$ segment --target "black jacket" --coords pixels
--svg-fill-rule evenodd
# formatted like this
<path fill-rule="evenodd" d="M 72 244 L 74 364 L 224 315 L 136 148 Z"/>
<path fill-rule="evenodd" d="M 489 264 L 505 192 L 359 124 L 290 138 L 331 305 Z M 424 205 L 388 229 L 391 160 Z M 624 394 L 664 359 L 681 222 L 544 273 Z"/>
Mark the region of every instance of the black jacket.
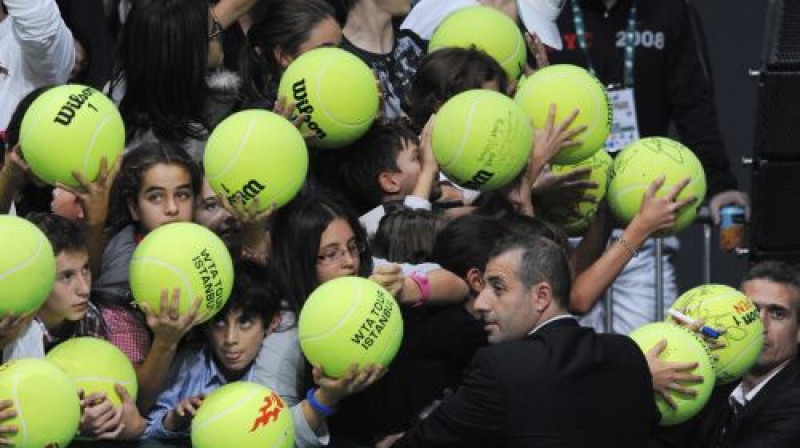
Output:
<path fill-rule="evenodd" d="M 641 137 L 668 135 L 671 122 L 675 125 L 682 142 L 695 152 L 704 167 L 708 183 L 708 197 L 725 190 L 736 188 L 736 180 L 732 174 L 718 126 L 714 101 L 713 88 L 699 21 L 693 8 L 684 0 L 637 0 L 636 40 L 634 70 L 635 99 Z M 601 0 L 578 0 L 583 12 L 590 58 L 599 79 L 606 85 L 622 84 L 624 77 L 624 60 L 625 32 L 632 0 L 621 0 L 608 12 Z M 562 35 L 563 51 L 550 51 L 549 58 L 551 64 L 567 63 L 587 67 L 587 59 L 576 38 L 572 7 L 568 0 L 557 22 Z"/>

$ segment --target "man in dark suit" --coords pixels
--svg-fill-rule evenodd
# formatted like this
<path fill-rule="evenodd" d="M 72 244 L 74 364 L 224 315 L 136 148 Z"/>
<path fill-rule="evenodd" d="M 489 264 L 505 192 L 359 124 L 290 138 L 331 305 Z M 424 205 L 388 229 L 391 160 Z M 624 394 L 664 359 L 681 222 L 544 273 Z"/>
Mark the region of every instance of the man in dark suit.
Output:
<path fill-rule="evenodd" d="M 589 328 L 581 328 L 567 310 L 571 281 L 570 269 L 563 249 L 547 238 L 511 233 L 499 242 L 490 256 L 484 275 L 486 285 L 475 301 L 475 310 L 482 316 L 490 345 L 477 352 L 459 390 L 427 418 L 414 426 L 395 446 L 568 447 L 601 446 L 644 447 L 659 417 L 654 404 L 651 378 L 644 355 L 629 338 L 617 335 L 599 335 Z"/>
<path fill-rule="evenodd" d="M 760 448 L 800 448 L 800 360 L 797 355 L 800 341 L 800 268 L 776 261 L 765 261 L 753 266 L 746 276 L 741 289 L 755 304 L 764 323 L 765 345 L 755 364 L 740 382 L 718 386 L 703 411 L 687 423 L 674 428 L 665 429 L 658 437 L 661 446 L 679 447 Z"/>

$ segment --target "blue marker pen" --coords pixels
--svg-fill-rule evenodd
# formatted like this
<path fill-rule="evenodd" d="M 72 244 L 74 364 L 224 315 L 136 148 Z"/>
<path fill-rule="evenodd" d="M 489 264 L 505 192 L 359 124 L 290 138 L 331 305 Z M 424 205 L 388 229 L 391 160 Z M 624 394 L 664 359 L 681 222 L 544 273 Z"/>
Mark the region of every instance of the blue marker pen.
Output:
<path fill-rule="evenodd" d="M 673 309 L 669 309 L 667 313 L 678 321 L 684 324 L 692 326 L 696 326 L 696 323 L 693 319 L 678 311 Z M 710 327 L 703 325 L 699 330 L 702 334 L 706 336 L 711 338 L 716 339 L 720 336 L 720 333 Z"/>

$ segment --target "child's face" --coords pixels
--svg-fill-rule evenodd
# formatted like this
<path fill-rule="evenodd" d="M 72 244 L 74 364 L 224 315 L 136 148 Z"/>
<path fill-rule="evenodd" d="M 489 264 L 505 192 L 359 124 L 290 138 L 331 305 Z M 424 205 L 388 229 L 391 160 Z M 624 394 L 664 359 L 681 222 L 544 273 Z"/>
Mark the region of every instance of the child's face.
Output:
<path fill-rule="evenodd" d="M 45 322 L 68 321 L 77 321 L 84 317 L 87 311 L 91 286 L 91 273 L 89 267 L 89 258 L 87 249 L 76 251 L 62 251 L 56 257 L 56 279 L 52 287 L 49 297 L 38 313 Z"/>
<path fill-rule="evenodd" d="M 358 274 L 360 263 L 360 253 L 354 232 L 348 222 L 342 218 L 336 218 L 330 223 L 321 236 L 317 259 L 317 274 L 320 285 L 334 278 Z"/>
<path fill-rule="evenodd" d="M 155 164 L 144 173 L 139 193 L 133 201 L 129 201 L 128 207 L 134 220 L 139 222 L 142 228 L 146 232 L 152 231 L 162 225 L 173 222 L 185 222 L 192 221 L 193 216 L 194 198 L 191 181 L 191 176 L 188 170 L 181 165 L 165 164 Z"/>
<path fill-rule="evenodd" d="M 207 339 L 217 362 L 227 377 L 239 377 L 244 373 L 259 353 L 263 339 L 267 336 L 269 328 L 267 328 L 261 318 L 256 316 L 247 318 L 243 315 L 241 310 L 231 310 L 222 320 L 214 320 L 209 324 L 207 332 Z"/>
<path fill-rule="evenodd" d="M 402 141 L 403 149 L 398 153 L 396 163 L 399 172 L 393 174 L 395 180 L 400 186 L 400 193 L 404 196 L 412 193 L 418 181 L 421 170 L 421 158 L 419 146 L 416 142 L 405 139 Z"/>
<path fill-rule="evenodd" d="M 207 180 L 204 180 L 200 196 L 196 199 L 194 216 L 197 223 L 211 230 L 221 238 L 229 249 L 233 252 L 241 246 L 241 232 L 242 228 L 240 222 L 230 213 L 223 207 Z"/>

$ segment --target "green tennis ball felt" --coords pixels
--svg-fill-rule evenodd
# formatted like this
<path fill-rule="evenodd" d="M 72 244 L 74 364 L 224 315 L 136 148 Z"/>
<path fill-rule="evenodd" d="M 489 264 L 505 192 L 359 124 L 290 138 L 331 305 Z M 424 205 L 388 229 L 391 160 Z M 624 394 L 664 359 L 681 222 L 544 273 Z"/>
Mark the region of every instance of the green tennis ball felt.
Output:
<path fill-rule="evenodd" d="M 630 222 L 640 209 L 643 197 L 652 182 L 662 176 L 666 177 L 664 183 L 656 193 L 659 197 L 664 195 L 674 186 L 686 178 L 691 178 L 690 182 L 677 197 L 678 201 L 691 196 L 696 196 L 696 201 L 682 208 L 678 214 L 676 224 L 670 229 L 660 232 L 659 235 L 667 235 L 679 232 L 691 224 L 706 194 L 706 180 L 703 168 L 699 160 L 688 148 L 673 140 L 662 137 L 648 137 L 629 144 L 615 157 L 611 172 L 607 196 L 609 204 L 617 218 L 626 223 Z"/>
<path fill-rule="evenodd" d="M 0 256 L 0 317 L 12 312 L 19 315 L 29 313 L 39 308 L 48 299 L 56 273 L 56 262 L 51 244 L 42 231 L 29 221 L 15 216 L 7 215 L 0 215 L 0 240 L 2 244 L 2 256 Z"/>
<path fill-rule="evenodd" d="M 546 125 L 551 104 L 556 104 L 555 124 L 560 123 L 577 109 L 579 113 L 569 129 L 574 129 L 583 125 L 588 128 L 574 139 L 582 141 L 580 145 L 563 148 L 551 160 L 554 164 L 573 164 L 590 157 L 604 146 L 611 128 L 613 113 L 605 88 L 600 81 L 583 68 L 567 64 L 559 64 L 543 68 L 530 75 L 524 83 L 519 86 L 515 98 L 532 121 L 535 129 L 543 129 Z"/>
<path fill-rule="evenodd" d="M 232 205 L 238 196 L 246 204 L 258 197 L 260 210 L 265 210 L 275 203 L 279 208 L 295 196 L 305 180 L 308 168 L 308 154 L 305 142 L 296 127 L 282 116 L 264 110 L 245 110 L 229 116 L 214 129 L 207 142 L 203 163 L 206 177 L 215 192 L 228 198 Z"/>
<path fill-rule="evenodd" d="M 276 448 L 289 448 L 295 446 L 294 426 L 290 409 L 277 394 L 266 387 L 252 382 L 238 381 L 224 385 L 210 393 L 205 399 L 193 419 L 191 426 L 191 445 L 196 448 L 213 448 L 226 447 L 257 448 L 265 447 Z"/>
<path fill-rule="evenodd" d="M 494 8 L 485 6 L 475 6 L 460 9 L 447 16 L 436 29 L 431 37 L 428 47 L 429 52 L 448 47 L 459 47 L 466 48 L 475 47 L 485 52 L 497 61 L 503 68 L 510 79 L 517 79 L 521 74 L 526 62 L 527 54 L 527 47 L 521 32 L 513 20 L 503 13 Z"/>
<path fill-rule="evenodd" d="M 125 142 L 124 125 L 120 114 L 114 103 L 100 92 L 91 87 L 74 84 L 53 87 L 37 98 L 25 113 L 20 130 L 20 143 L 23 155 L 32 172 L 39 178 L 52 185 L 58 182 L 75 187 L 79 186 L 72 173 L 77 170 L 91 182 L 98 176 L 102 156 L 106 156 L 109 169 L 123 150 Z"/>
<path fill-rule="evenodd" d="M 671 307 L 694 319 L 703 319 L 705 325 L 715 329 L 722 328 L 726 330 L 717 339 L 725 344 L 724 348 L 715 349 L 712 353 L 718 358 L 713 362 L 718 383 L 728 383 L 736 380 L 748 371 L 756 361 L 763 347 L 764 341 L 764 326 L 757 309 L 751 300 L 738 290 L 725 285 L 710 284 L 696 287 L 686 292 L 677 299 Z"/>
<path fill-rule="evenodd" d="M 65 447 L 70 443 L 76 434 L 79 424 L 81 412 L 79 400 L 75 384 L 63 371 L 49 361 L 42 359 L 27 358 L 14 360 L 0 366 L 0 399 L 12 401 L 16 416 L 2 421 L 2 425 L 15 425 L 19 431 L 15 434 L 3 434 L 14 447 L 24 448 Z"/>
<path fill-rule="evenodd" d="M 156 313 L 160 313 L 161 289 L 169 289 L 168 304 L 172 301 L 172 291 L 177 287 L 180 291 L 180 300 L 179 309 L 180 315 L 186 313 L 197 298 L 201 299 L 202 304 L 198 312 L 204 316 L 203 321 L 208 320 L 223 307 L 231 293 L 233 281 L 233 263 L 229 252 L 221 239 L 211 231 L 197 224 L 186 222 L 177 222 L 164 225 L 150 232 L 137 247 L 133 254 L 130 266 L 130 283 L 133 296 L 138 303 L 147 305 Z"/>
<path fill-rule="evenodd" d="M 313 364 L 319 364 L 327 376 L 336 378 L 341 377 L 354 362 L 362 366 L 370 364 L 389 365 L 400 347 L 403 335 L 403 323 L 400 310 L 394 298 L 381 286 L 370 280 L 358 277 L 349 276 L 333 279 L 323 284 L 313 291 L 301 310 L 298 324 L 300 345 L 305 356 Z"/>
<path fill-rule="evenodd" d="M 520 107 L 511 99 L 497 92 L 488 90 L 470 90 L 454 96 L 443 105 L 437 114 L 432 136 L 433 151 L 442 171 L 449 179 L 466 188 L 477 190 L 493 190 L 507 185 L 523 170 L 531 154 L 533 130 L 528 119 Z"/>
<path fill-rule="evenodd" d="M 591 202 L 580 202 L 573 205 L 571 209 L 581 217 L 574 217 L 562 211 L 556 210 L 552 212 L 547 211 L 546 216 L 550 221 L 559 226 L 570 236 L 578 236 L 586 233 L 590 223 L 596 212 L 600 202 L 605 196 L 607 188 L 609 172 L 613 161 L 610 155 L 602 150 L 597 152 L 591 157 L 572 165 L 551 165 L 551 171 L 555 174 L 562 175 L 580 168 L 590 168 L 591 171 L 587 180 L 593 181 L 599 184 L 597 188 L 585 190 L 584 195 L 591 197 Z"/>
<path fill-rule="evenodd" d="M 296 102 L 297 112 L 305 115 L 305 120 L 300 129 L 303 135 L 310 135 L 309 144 L 317 148 L 338 148 L 354 142 L 369 129 L 377 115 L 379 104 L 379 92 L 373 72 L 361 59 L 349 52 L 338 48 L 322 47 L 304 53 L 292 62 L 282 75 L 278 90 L 279 97 L 285 96 L 289 102 Z"/>
<path fill-rule="evenodd" d="M 94 392 L 103 392 L 114 406 L 120 406 L 121 401 L 114 387 L 115 382 L 122 385 L 128 392 L 134 402 L 137 396 L 138 388 L 136 373 L 128 357 L 118 348 L 111 343 L 102 339 L 91 337 L 79 337 L 64 341 L 51 350 L 47 355 L 47 359 L 64 371 L 87 396 Z"/>
<path fill-rule="evenodd" d="M 659 357 L 663 360 L 669 362 L 697 362 L 698 366 L 691 373 L 703 377 L 703 383 L 698 384 L 692 383 L 685 383 L 698 393 L 695 397 L 686 397 L 676 393 L 671 393 L 672 398 L 677 404 L 677 410 L 672 409 L 660 395 L 655 394 L 656 403 L 661 415 L 660 426 L 667 426 L 674 425 L 685 421 L 697 414 L 707 402 L 715 385 L 715 376 L 708 348 L 693 332 L 683 327 L 667 322 L 656 322 L 639 327 L 629 334 L 645 354 L 662 340 L 666 339 L 667 343 L 666 347 Z"/>

